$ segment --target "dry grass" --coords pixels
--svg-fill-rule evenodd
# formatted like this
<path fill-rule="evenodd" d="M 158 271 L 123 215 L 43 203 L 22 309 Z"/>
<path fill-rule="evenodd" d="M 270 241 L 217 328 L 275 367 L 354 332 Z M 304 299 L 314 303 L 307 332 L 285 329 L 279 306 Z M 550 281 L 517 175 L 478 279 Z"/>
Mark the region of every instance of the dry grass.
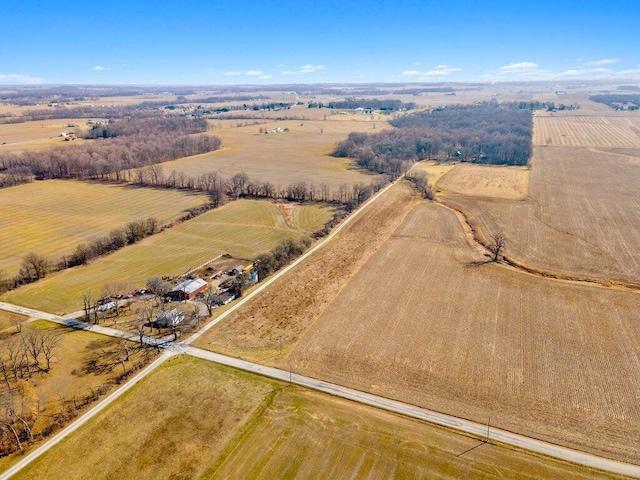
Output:
<path fill-rule="evenodd" d="M 317 253 L 308 258 L 292 271 L 275 282 L 260 295 L 251 301 L 242 309 L 211 329 L 196 342 L 198 346 L 255 360 L 276 362 L 281 343 L 285 351 L 297 342 L 300 336 L 321 314 L 340 292 L 347 282 L 367 261 L 393 232 L 417 200 L 417 194 L 408 184 L 398 184 L 390 189 L 386 194 L 368 208 L 367 214 L 357 219 L 341 232 L 339 236 Z"/>
<path fill-rule="evenodd" d="M 292 209 L 292 218 L 293 224 L 299 228 L 312 232 L 314 232 L 320 229 L 333 217 L 334 209 L 331 207 L 325 207 L 318 205 L 298 205 Z"/>
<path fill-rule="evenodd" d="M 183 171 L 190 176 L 198 176 L 215 170 L 227 177 L 239 172 L 246 172 L 251 178 L 271 182 L 277 187 L 285 188 L 289 183 L 301 181 L 318 185 L 325 183 L 335 190 L 342 184 L 369 183 L 375 180 L 376 176 L 367 174 L 353 167 L 350 160 L 342 158 L 335 158 L 329 155 L 336 143 L 346 139 L 348 133 L 355 131 L 374 132 L 389 126 L 384 121 L 371 121 L 360 118 L 352 120 L 330 120 L 280 121 L 240 127 L 230 127 L 234 122 L 212 122 L 221 124 L 222 128 L 211 132 L 223 140 L 223 148 L 218 151 L 163 163 L 164 172 Z M 277 127 L 290 128 L 289 132 L 265 135 L 259 133 L 260 129 L 271 130 Z"/>
<path fill-rule="evenodd" d="M 447 201 L 471 212 L 486 235 L 503 230 L 508 239 L 507 252 L 510 256 L 534 268 L 556 271 L 563 274 L 609 279 L 636 283 L 640 281 L 640 257 L 636 254 L 640 247 L 640 238 L 637 234 L 640 224 L 640 164 L 629 162 L 625 156 L 576 148 L 559 148 L 535 147 L 529 179 L 529 198 L 523 201 L 481 198 L 471 196 L 453 195 L 447 197 Z"/>
<path fill-rule="evenodd" d="M 237 258 L 252 259 L 258 254 L 269 250 L 285 238 L 299 238 L 310 233 L 302 229 L 289 226 L 274 202 L 250 200 L 238 200 L 150 237 L 97 260 L 86 266 L 66 270 L 3 295 L 6 301 L 52 312 L 68 312 L 82 308 L 82 294 L 91 290 L 94 296 L 102 294 L 106 283 L 119 283 L 129 285 L 131 289 L 143 287 L 150 276 L 174 276 L 182 274 L 226 252 Z"/>
<path fill-rule="evenodd" d="M 185 193 L 173 190 L 161 190 L 89 183 L 69 180 L 46 180 L 0 190 L 0 223 L 4 226 L 0 232 L 0 247 L 3 252 L 0 262 L 0 268 L 11 274 L 17 273 L 23 258 L 28 252 L 34 252 L 58 262 L 62 255 L 71 253 L 77 245 L 97 236 L 102 235 L 130 221 L 155 217 L 162 223 L 178 217 L 191 207 L 199 206 L 207 201 L 205 195 Z"/>
<path fill-rule="evenodd" d="M 130 345 L 130 359 L 122 365 L 117 359 L 125 357 L 121 347 L 121 341 L 93 333 L 67 328 L 44 321 L 34 321 L 22 327 L 23 335 L 38 330 L 52 330 L 60 334 L 60 342 L 53 358 L 51 370 L 47 373 L 36 373 L 28 380 L 21 380 L 13 384 L 14 388 L 19 385 L 24 391 L 28 406 L 32 407 L 38 399 L 42 412 L 34 427 L 34 435 L 38 435 L 52 425 L 57 424 L 56 430 L 66 423 L 69 419 L 85 410 L 95 400 L 94 394 L 103 388 L 103 394 L 113 389 L 117 377 L 149 361 L 152 351 L 140 350 Z M 15 332 L 0 339 L 0 351 L 5 360 L 8 354 L 7 343 L 19 340 L 20 334 Z M 0 471 L 19 459 L 19 455 L 11 455 L 0 460 Z M 98 364 L 103 368 L 86 370 L 90 360 L 99 357 Z"/>
<path fill-rule="evenodd" d="M 226 445 L 260 409 L 263 402 L 268 402 L 276 383 L 200 360 L 185 357 L 171 358 L 151 375 L 85 426 L 20 472 L 15 478 L 63 479 L 110 478 L 155 478 L 188 479 L 197 478 Z"/>
<path fill-rule="evenodd" d="M 465 164 L 456 165 L 439 179 L 437 183 L 438 190 L 445 190 L 449 192 L 480 197 L 500 198 L 518 200 L 526 197 L 528 189 L 529 170 L 523 167 L 508 167 Z"/>
<path fill-rule="evenodd" d="M 37 150 L 57 145 L 62 146 L 76 144 L 83 140 L 66 141 L 59 135 L 63 132 L 68 133 L 79 129 L 86 128 L 86 119 L 51 119 L 53 120 L 34 121 L 15 124 L 0 124 L 0 153 L 5 152 L 9 152 L 16 153 L 27 150 Z M 66 126 L 70 123 L 78 126 L 78 129 Z"/>
<path fill-rule="evenodd" d="M 432 185 L 436 185 L 440 178 L 446 174 L 457 165 L 454 163 L 438 163 L 432 160 L 429 161 L 424 161 L 416 164 L 415 169 L 422 170 L 426 172 L 428 176 L 429 181 Z"/>
<path fill-rule="evenodd" d="M 9 312 L 0 309 L 0 333 L 5 333 L 9 331 L 14 331 L 17 327 L 15 326 L 19 323 L 23 323 L 27 318 L 26 316 Z"/>
<path fill-rule="evenodd" d="M 420 422 L 300 388 L 281 388 L 281 384 L 235 370 L 188 357 L 172 358 L 85 426 L 20 472 L 15 478 L 69 479 L 86 478 L 313 478 L 561 478 L 565 479 L 619 478 L 495 445 L 481 445 L 478 440 Z"/>
<path fill-rule="evenodd" d="M 548 145 L 555 146 L 590 147 L 640 147 L 640 115 L 631 113 L 619 114 L 610 114 L 606 116 L 590 115 L 582 115 L 574 113 L 561 116 L 535 115 L 533 145 L 544 146 Z"/>
<path fill-rule="evenodd" d="M 577 479 L 615 477 L 493 445 L 480 445 L 480 441 L 419 422 L 314 392 L 296 388 L 283 390 L 259 419 L 248 435 L 229 450 L 230 454 L 221 465 L 210 468 L 202 478 L 212 479 L 233 478 L 256 479 L 372 478 L 449 479 L 472 478 L 494 479 L 515 478 L 521 479 L 550 478 Z"/>

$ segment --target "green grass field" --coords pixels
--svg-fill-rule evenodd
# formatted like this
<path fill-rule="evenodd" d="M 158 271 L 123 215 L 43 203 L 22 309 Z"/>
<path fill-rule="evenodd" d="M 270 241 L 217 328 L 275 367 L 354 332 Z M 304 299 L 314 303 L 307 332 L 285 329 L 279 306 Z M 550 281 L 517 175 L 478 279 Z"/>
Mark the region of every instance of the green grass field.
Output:
<path fill-rule="evenodd" d="M 141 288 L 151 276 L 175 276 L 186 272 L 223 253 L 228 253 L 237 258 L 251 259 L 259 253 L 268 251 L 285 238 L 299 238 L 311 232 L 288 226 L 283 215 L 273 201 L 238 200 L 141 241 L 97 260 L 86 266 L 73 268 L 51 275 L 44 279 L 7 293 L 1 297 L 10 302 L 52 312 L 68 312 L 82 308 L 82 294 L 90 290 L 94 297 L 102 294 L 106 283 L 125 283 L 131 288 Z"/>
<path fill-rule="evenodd" d="M 90 478 L 220 479 L 331 478 L 552 479 L 589 479 L 617 477 L 495 445 L 488 444 L 441 428 L 297 387 L 287 388 L 280 383 L 189 357 L 178 357 L 169 360 L 114 404 L 18 474 L 15 478 L 87 479 L 87 465 L 91 465 Z"/>
<path fill-rule="evenodd" d="M 104 234 L 133 220 L 155 217 L 162 223 L 177 217 L 188 208 L 201 205 L 207 200 L 204 195 L 179 192 L 175 190 L 161 190 L 89 183 L 70 180 L 46 180 L 0 190 L 0 223 L 3 227 L 0 231 L 0 248 L 3 254 L 0 258 L 0 268 L 8 274 L 16 273 L 24 256 L 31 251 L 56 261 L 64 254 L 70 253 L 79 244 L 92 237 Z"/>

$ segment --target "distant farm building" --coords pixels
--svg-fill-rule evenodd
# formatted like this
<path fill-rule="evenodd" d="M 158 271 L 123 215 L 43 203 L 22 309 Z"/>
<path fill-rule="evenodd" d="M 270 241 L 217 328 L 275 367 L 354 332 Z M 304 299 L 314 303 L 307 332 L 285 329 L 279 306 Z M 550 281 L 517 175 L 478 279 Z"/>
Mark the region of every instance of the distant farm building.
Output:
<path fill-rule="evenodd" d="M 168 312 L 162 312 L 157 315 L 156 320 L 156 325 L 160 328 L 171 328 L 175 327 L 181 323 L 185 318 L 185 314 L 176 308 Z"/>
<path fill-rule="evenodd" d="M 192 279 L 186 280 L 175 287 L 167 295 L 173 300 L 190 300 L 200 293 L 204 292 L 208 286 L 207 282 L 198 278 L 196 279 Z"/>

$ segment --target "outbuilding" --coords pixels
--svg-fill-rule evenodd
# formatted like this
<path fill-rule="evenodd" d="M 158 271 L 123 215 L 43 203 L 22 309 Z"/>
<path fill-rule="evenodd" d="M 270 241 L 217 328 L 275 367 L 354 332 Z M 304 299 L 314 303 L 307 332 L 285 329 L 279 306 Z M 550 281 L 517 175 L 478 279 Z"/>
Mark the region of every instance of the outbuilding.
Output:
<path fill-rule="evenodd" d="M 173 300 L 190 300 L 200 293 L 205 291 L 209 285 L 203 279 L 197 278 L 195 279 L 190 279 L 186 280 L 175 287 L 167 295 Z"/>

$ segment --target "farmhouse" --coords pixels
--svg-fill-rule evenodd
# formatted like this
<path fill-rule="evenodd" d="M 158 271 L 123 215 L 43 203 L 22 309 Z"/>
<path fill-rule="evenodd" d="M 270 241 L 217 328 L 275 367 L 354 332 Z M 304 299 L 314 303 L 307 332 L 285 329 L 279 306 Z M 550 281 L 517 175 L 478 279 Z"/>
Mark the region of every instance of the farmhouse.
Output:
<path fill-rule="evenodd" d="M 176 308 L 168 312 L 162 312 L 157 315 L 156 319 L 156 323 L 159 328 L 171 328 L 176 326 L 182 322 L 185 318 L 185 314 Z"/>
<path fill-rule="evenodd" d="M 197 294 L 205 291 L 208 286 L 207 282 L 201 279 L 189 279 L 181 283 L 172 289 L 168 294 L 169 297 L 174 300 L 189 300 L 194 298 Z"/>

